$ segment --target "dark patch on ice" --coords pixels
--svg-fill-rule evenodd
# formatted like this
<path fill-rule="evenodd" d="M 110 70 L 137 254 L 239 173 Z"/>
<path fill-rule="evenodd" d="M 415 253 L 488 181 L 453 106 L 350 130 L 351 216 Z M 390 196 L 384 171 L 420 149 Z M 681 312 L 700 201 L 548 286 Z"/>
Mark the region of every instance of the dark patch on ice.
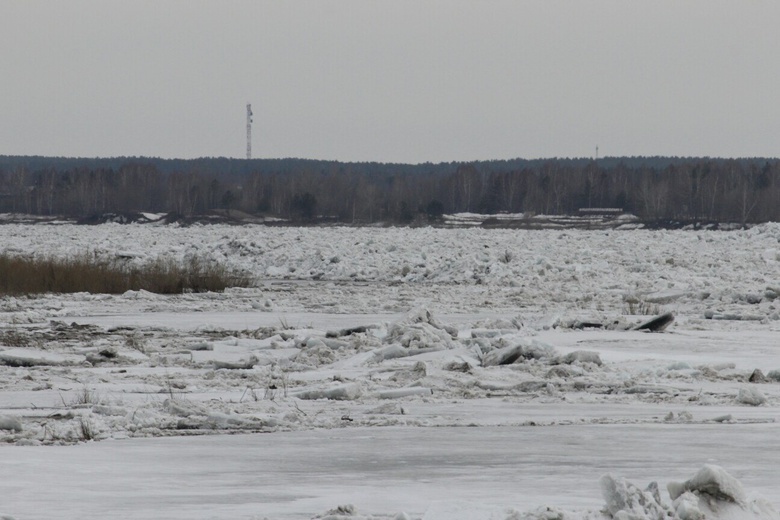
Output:
<path fill-rule="evenodd" d="M 671 312 L 667 312 L 656 317 L 636 327 L 635 330 L 646 330 L 650 332 L 661 332 L 665 330 L 674 320 L 674 316 Z"/>

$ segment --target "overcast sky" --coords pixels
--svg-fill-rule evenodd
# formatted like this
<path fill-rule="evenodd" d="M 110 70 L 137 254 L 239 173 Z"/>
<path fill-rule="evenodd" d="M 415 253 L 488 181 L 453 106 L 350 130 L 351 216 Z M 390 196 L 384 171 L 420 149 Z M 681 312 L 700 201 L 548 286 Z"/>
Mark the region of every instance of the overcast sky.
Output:
<path fill-rule="evenodd" d="M 72 156 L 245 157 L 245 105 L 253 103 L 253 156 L 263 158 L 296 157 L 350 161 L 412 162 L 551 157 L 591 157 L 598 145 L 600 155 L 780 156 L 780 3 L 776 0 L 441 0 L 284 0 L 276 1 L 0 0 L 0 154 Z"/>

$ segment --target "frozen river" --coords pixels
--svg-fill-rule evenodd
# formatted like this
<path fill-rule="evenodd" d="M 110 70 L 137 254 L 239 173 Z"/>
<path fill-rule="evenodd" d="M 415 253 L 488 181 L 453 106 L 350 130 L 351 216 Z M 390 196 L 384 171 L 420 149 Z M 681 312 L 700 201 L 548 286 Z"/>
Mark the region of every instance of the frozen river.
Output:
<path fill-rule="evenodd" d="M 120 440 L 63 447 L 35 447 L 4 449 L 0 485 L 4 512 L 19 518 L 54 519 L 70 518 L 91 519 L 263 519 L 306 519 L 342 504 L 353 504 L 362 515 L 403 511 L 418 517 L 433 518 L 456 502 L 460 513 L 476 519 L 511 507 L 523 511 L 546 505 L 570 509 L 598 509 L 603 506 L 597 479 L 606 472 L 625 477 L 643 487 L 655 479 L 664 489 L 668 477 L 684 481 L 706 462 L 725 466 L 751 492 L 757 492 L 780 507 L 775 491 L 780 487 L 780 426 L 775 423 L 756 424 L 656 425 L 595 425 L 544 427 L 420 428 L 350 428 L 284 433 Z"/>
<path fill-rule="evenodd" d="M 762 495 L 780 510 L 780 423 L 776 422 L 780 401 L 780 225 L 769 224 L 735 232 L 557 231 L 323 228 L 89 226 L 2 226 L 2 244 L 11 254 L 71 257 L 85 251 L 138 266 L 162 257 L 184 262 L 193 257 L 250 275 L 257 286 L 210 293 L 159 295 L 137 290 L 114 295 L 82 293 L 0 298 L 0 441 L 0 518 L 29 519 L 320 519 L 339 505 L 355 505 L 351 520 L 605 520 L 599 478 L 608 473 L 644 487 L 657 480 L 665 507 L 672 507 L 665 485 L 689 479 L 708 463 L 721 466 L 742 483 L 748 495 L 743 505 L 711 504 L 710 495 L 676 500 L 696 519 L 699 512 L 714 520 L 779 520 L 752 495 Z M 660 335 L 635 330 L 652 316 L 671 312 L 675 321 Z M 651 509 L 639 509 L 637 519 L 658 518 Z"/>

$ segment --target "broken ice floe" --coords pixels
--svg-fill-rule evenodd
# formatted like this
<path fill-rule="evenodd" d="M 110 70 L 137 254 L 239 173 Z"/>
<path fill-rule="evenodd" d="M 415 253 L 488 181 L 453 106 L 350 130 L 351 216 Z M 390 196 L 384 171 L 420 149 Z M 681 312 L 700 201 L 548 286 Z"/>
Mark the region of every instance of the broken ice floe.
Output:
<path fill-rule="evenodd" d="M 0 430 L 5 430 L 15 432 L 21 432 L 23 429 L 21 421 L 18 418 L 10 416 L 0 415 Z"/>
<path fill-rule="evenodd" d="M 515 345 L 491 349 L 484 353 L 482 357 L 482 366 L 494 366 L 506 365 L 526 360 L 551 358 L 555 355 L 555 351 L 553 347 L 536 340 L 528 338 L 523 338 Z"/>
<path fill-rule="evenodd" d="M 670 516 L 670 507 L 662 503 L 657 483 L 653 482 L 643 491 L 623 478 L 615 478 L 610 475 L 605 475 L 600 480 L 600 484 L 602 495 L 606 502 L 605 512 L 616 520 L 637 520 L 649 518 L 658 519 Z"/>
<path fill-rule="evenodd" d="M 315 388 L 298 390 L 290 392 L 290 396 L 300 399 L 309 400 L 317 400 L 321 399 L 336 400 L 352 400 L 356 399 L 361 395 L 362 391 L 359 384 L 355 383 L 350 383 L 346 384 L 339 384 L 323 388 Z"/>
<path fill-rule="evenodd" d="M 745 492 L 740 482 L 719 466 L 706 464 L 694 476 L 682 483 L 670 482 L 667 486 L 670 496 L 674 500 L 687 492 L 692 492 L 698 495 L 722 501 L 732 502 L 742 506 L 746 505 L 747 500 Z"/>
<path fill-rule="evenodd" d="M 565 364 L 570 365 L 576 363 L 582 364 L 589 363 L 599 366 L 603 364 L 598 352 L 579 350 L 554 359 L 552 364 Z"/>
<path fill-rule="evenodd" d="M 669 483 L 665 491 L 654 481 L 643 489 L 623 478 L 605 475 L 598 481 L 605 504 L 601 511 L 583 510 L 564 510 L 549 505 L 523 512 L 489 503 L 476 502 L 454 498 L 447 500 L 432 500 L 420 520 L 661 520 L 780 520 L 780 515 L 764 497 L 748 496 L 740 482 L 720 466 L 706 464 L 687 481 Z M 415 518 L 405 513 L 363 515 L 352 503 L 338 506 L 312 518 L 319 520 L 408 520 Z"/>
<path fill-rule="evenodd" d="M 413 386 L 411 387 L 407 387 L 394 389 L 384 390 L 377 392 L 377 396 L 381 399 L 394 399 L 411 396 L 423 396 L 432 395 L 432 389 L 424 387 Z"/>
<path fill-rule="evenodd" d="M 538 332 L 515 321 L 483 319 L 453 327 L 422 306 L 389 324 L 339 329 L 339 335 L 310 327 L 263 327 L 255 330 L 235 331 L 211 326 L 184 334 L 168 329 L 104 329 L 53 322 L 40 330 L 74 346 L 8 348 L 0 352 L 16 356 L 8 369 L 9 385 L 18 390 L 40 392 L 37 406 L 61 406 L 58 422 L 50 421 L 44 436 L 40 414 L 18 417 L 22 430 L 0 430 L 10 442 L 68 443 L 84 440 L 78 433 L 82 419 L 93 426 L 92 438 L 165 435 L 182 430 L 204 433 L 225 430 L 264 431 L 276 427 L 297 429 L 332 427 L 341 415 L 354 418 L 354 425 L 403 424 L 458 424 L 450 418 L 381 413 L 366 418 L 364 409 L 378 409 L 380 402 L 392 399 L 408 410 L 407 403 L 442 403 L 472 398 L 507 398 L 525 401 L 567 402 L 664 403 L 678 407 L 731 404 L 751 405 L 774 402 L 774 391 L 769 388 L 780 371 L 769 371 L 763 379 L 724 361 L 696 366 L 687 361 L 661 361 L 655 366 L 615 362 L 597 349 L 600 341 L 610 342 L 608 331 L 598 332 L 591 341 L 588 332 L 543 332 L 545 339 L 570 334 L 584 339 L 566 343 L 564 353 L 539 338 Z M 694 423 L 675 407 L 673 416 L 654 413 L 645 420 L 672 423 Z M 182 416 L 175 406 L 161 404 L 168 397 L 205 406 Z M 697 415 L 697 422 L 713 424 L 713 417 L 729 415 L 728 423 L 756 420 L 719 412 Z M 91 403 L 75 404 L 75 394 L 93 384 L 109 389 L 103 395 L 89 388 Z M 739 386 L 751 381 L 758 394 L 746 390 L 739 396 Z M 158 395 L 160 400 L 139 399 L 138 395 Z M 31 344 L 38 344 L 32 332 L 25 334 Z M 580 342 L 594 350 L 571 348 Z M 67 383 L 51 378 L 57 372 Z M 110 385 L 101 379 L 114 377 Z"/>
<path fill-rule="evenodd" d="M 766 398 L 761 391 L 756 388 L 750 387 L 742 387 L 739 391 L 737 398 L 737 402 L 753 406 L 759 406 L 767 402 Z"/>
<path fill-rule="evenodd" d="M 672 503 L 665 502 L 662 498 L 658 485 L 654 482 L 643 490 L 622 478 L 616 478 L 606 474 L 600 481 L 602 493 L 606 503 L 604 512 L 610 517 L 616 520 L 657 520 L 666 518 L 674 520 L 737 519 L 776 520 L 780 517 L 771 504 L 761 497 L 749 498 L 740 482 L 720 466 L 706 464 L 691 478 L 683 482 L 671 482 L 666 485 Z"/>
<path fill-rule="evenodd" d="M 454 348 L 458 332 L 456 328 L 440 323 L 427 309 L 421 308 L 411 313 L 403 319 L 389 325 L 385 339 L 385 343 L 397 343 L 415 353 L 427 352 L 437 350 Z"/>
<path fill-rule="evenodd" d="M 15 367 L 54 366 L 59 366 L 72 364 L 76 364 L 81 360 L 75 356 L 64 355 L 40 349 L 32 348 L 12 348 L 0 351 L 0 364 Z"/>

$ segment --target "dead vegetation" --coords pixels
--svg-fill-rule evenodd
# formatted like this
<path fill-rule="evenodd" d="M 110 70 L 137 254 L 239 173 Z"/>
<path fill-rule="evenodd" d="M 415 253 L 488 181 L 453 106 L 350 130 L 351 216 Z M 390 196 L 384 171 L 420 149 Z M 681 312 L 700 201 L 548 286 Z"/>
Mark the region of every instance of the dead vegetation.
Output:
<path fill-rule="evenodd" d="M 75 293 L 80 292 L 118 294 L 131 290 L 143 290 L 160 294 L 179 294 L 185 292 L 219 292 L 229 287 L 249 287 L 252 281 L 246 276 L 235 274 L 222 266 L 194 257 L 182 262 L 169 258 L 160 258 L 141 267 L 128 266 L 117 260 L 104 259 L 85 254 L 69 258 L 11 256 L 7 253 L 0 255 L 0 295 L 20 295 L 50 293 Z"/>
<path fill-rule="evenodd" d="M 624 302 L 623 315 L 641 315 L 646 316 L 663 314 L 663 310 L 659 304 L 646 301 L 633 296 L 624 297 Z"/>
<path fill-rule="evenodd" d="M 32 337 L 30 333 L 26 331 L 17 329 L 4 329 L 0 329 L 0 345 L 17 348 L 24 348 L 34 346 L 39 346 L 40 342 Z"/>

